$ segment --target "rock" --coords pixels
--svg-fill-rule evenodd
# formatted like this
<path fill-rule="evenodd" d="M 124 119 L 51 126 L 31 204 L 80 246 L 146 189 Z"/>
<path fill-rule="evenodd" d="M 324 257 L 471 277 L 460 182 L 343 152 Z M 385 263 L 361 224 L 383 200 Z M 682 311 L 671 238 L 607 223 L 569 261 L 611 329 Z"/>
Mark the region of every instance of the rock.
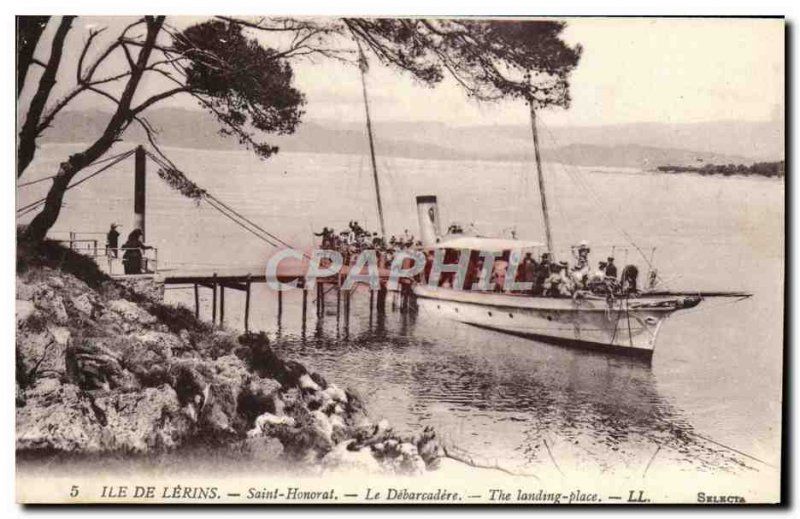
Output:
<path fill-rule="evenodd" d="M 121 364 L 124 369 L 132 373 L 141 385 L 148 387 L 156 387 L 170 380 L 169 371 L 172 358 L 172 343 L 178 339 L 154 331 L 148 331 L 134 336 L 121 348 Z"/>
<path fill-rule="evenodd" d="M 89 296 L 85 293 L 76 296 L 69 299 L 73 307 L 81 314 L 87 317 L 92 317 L 94 313 L 95 304 Z"/>
<path fill-rule="evenodd" d="M 310 376 L 313 381 L 323 390 L 328 388 L 328 383 L 323 376 L 318 373 L 314 372 L 315 373 L 310 373 Z"/>
<path fill-rule="evenodd" d="M 333 425 L 327 415 L 318 410 L 310 413 L 313 420 L 313 427 L 319 436 L 329 442 L 332 442 L 332 437 L 334 430 Z"/>
<path fill-rule="evenodd" d="M 398 449 L 400 454 L 400 458 L 397 467 L 397 472 L 407 475 L 422 475 L 426 470 L 426 464 L 419 454 L 416 446 L 411 443 L 405 442 L 400 444 Z"/>
<path fill-rule="evenodd" d="M 204 354 L 212 359 L 216 359 L 225 356 L 231 355 L 233 352 L 239 345 L 235 337 L 228 332 L 218 330 L 211 335 L 209 341 L 203 341 L 200 347 L 203 350 Z"/>
<path fill-rule="evenodd" d="M 191 336 L 187 329 L 181 329 L 179 333 L 179 337 L 183 342 L 185 346 L 191 346 L 192 344 Z"/>
<path fill-rule="evenodd" d="M 152 324 L 156 322 L 156 318 L 151 314 L 139 306 L 134 303 L 124 299 L 116 299 L 108 303 L 108 308 L 125 320 L 131 323 L 144 324 Z"/>
<path fill-rule="evenodd" d="M 156 303 L 163 301 L 164 293 L 164 284 L 155 282 L 153 279 L 125 279 L 117 281 L 119 284 L 124 286 L 128 291 L 134 294 L 146 299 L 151 302 Z"/>
<path fill-rule="evenodd" d="M 383 470 L 381 466 L 368 448 L 357 450 L 349 450 L 354 440 L 348 440 L 338 444 L 328 453 L 322 458 L 321 463 L 326 471 L 334 471 L 357 472 L 360 474 L 381 474 Z"/>
<path fill-rule="evenodd" d="M 348 400 L 346 393 L 341 389 L 334 384 L 330 384 L 323 392 L 331 399 L 334 401 L 344 403 L 346 404 Z"/>
<path fill-rule="evenodd" d="M 66 348 L 69 344 L 71 340 L 71 333 L 68 328 L 57 326 L 48 328 L 57 344 L 63 348 Z"/>
<path fill-rule="evenodd" d="M 284 406 L 279 394 L 281 387 L 280 383 L 275 380 L 263 378 L 251 375 L 248 382 L 242 387 L 237 400 L 237 412 L 244 417 L 245 421 L 249 424 L 254 422 L 256 418 L 265 413 L 272 413 L 278 415 L 282 415 Z"/>
<path fill-rule="evenodd" d="M 18 333 L 16 344 L 16 357 L 18 381 L 24 386 L 32 384 L 35 379 L 42 377 L 62 377 L 66 372 L 66 358 L 67 344 L 69 340 L 69 332 L 62 328 L 57 328 L 58 339 L 47 329 L 38 333 Z"/>
<path fill-rule="evenodd" d="M 34 297 L 35 293 L 35 287 L 32 285 L 23 281 L 17 276 L 16 283 L 16 298 L 19 300 L 28 301 L 32 301 Z"/>
<path fill-rule="evenodd" d="M 314 391 L 321 391 L 320 386 L 312 379 L 307 372 L 299 377 L 297 382 L 298 386 L 302 389 Z"/>
<path fill-rule="evenodd" d="M 16 409 L 16 450 L 36 450 L 91 453 L 103 450 L 101 439 L 102 427 L 98 421 L 90 400 L 84 398 L 79 388 L 71 384 L 60 384 L 51 380 L 47 380 L 24 392 L 26 405 Z"/>
<path fill-rule="evenodd" d="M 249 422 L 238 413 L 239 396 L 243 388 L 249 381 L 250 375 L 242 360 L 232 355 L 220 357 L 217 361 L 179 359 L 174 362 L 171 370 L 172 384 L 177 392 L 180 403 L 188 414 L 196 417 L 198 425 L 210 439 L 224 439 L 230 435 L 246 431 Z"/>
<path fill-rule="evenodd" d="M 116 382 L 119 378 L 124 377 L 123 370 L 118 354 L 111 350 L 108 344 L 111 340 L 98 338 L 87 338 L 78 343 L 73 343 L 67 350 L 66 358 L 69 378 L 83 389 L 108 389 L 119 386 Z"/>
<path fill-rule="evenodd" d="M 256 418 L 253 428 L 246 433 L 249 438 L 260 436 L 264 433 L 265 427 L 272 426 L 278 426 L 283 425 L 293 427 L 297 424 L 294 418 L 285 416 L 277 416 L 271 413 L 264 413 Z"/>
<path fill-rule="evenodd" d="M 340 436 L 346 432 L 346 425 L 344 421 L 341 416 L 333 414 L 335 415 L 329 415 L 328 419 L 332 427 L 334 435 L 338 434 Z"/>
<path fill-rule="evenodd" d="M 391 431 L 392 429 L 387 419 L 383 419 L 378 422 L 376 434 L 380 435 L 385 434 Z"/>
<path fill-rule="evenodd" d="M 243 443 L 243 449 L 247 454 L 248 461 L 258 464 L 264 465 L 275 464 L 282 461 L 280 459 L 283 452 L 283 447 L 278 439 L 266 436 L 260 436 L 245 439 Z"/>
<path fill-rule="evenodd" d="M 61 296 L 57 295 L 51 288 L 44 286 L 35 291 L 33 299 L 35 306 L 41 310 L 43 314 L 50 318 L 53 322 L 60 325 L 64 325 L 69 322 L 69 318 Z"/>
<path fill-rule="evenodd" d="M 35 312 L 35 307 L 33 303 L 27 300 L 17 299 L 15 307 L 16 319 L 17 324 L 24 321 Z"/>
<path fill-rule="evenodd" d="M 48 278 L 48 284 L 52 287 L 56 289 L 64 289 L 65 285 L 64 281 L 60 278 L 55 276 L 52 276 Z"/>
<path fill-rule="evenodd" d="M 425 463 L 427 468 L 434 469 L 440 464 L 440 458 L 445 454 L 432 427 L 426 426 L 421 436 L 416 442 L 418 453 Z"/>
<path fill-rule="evenodd" d="M 117 392 L 95 398 L 94 403 L 99 412 L 103 426 L 101 443 L 106 450 L 119 450 L 127 452 L 148 452 L 176 447 L 191 431 L 192 423 L 182 414 L 176 392 L 169 386 L 165 384 L 157 388 L 147 388 L 138 392 Z"/>

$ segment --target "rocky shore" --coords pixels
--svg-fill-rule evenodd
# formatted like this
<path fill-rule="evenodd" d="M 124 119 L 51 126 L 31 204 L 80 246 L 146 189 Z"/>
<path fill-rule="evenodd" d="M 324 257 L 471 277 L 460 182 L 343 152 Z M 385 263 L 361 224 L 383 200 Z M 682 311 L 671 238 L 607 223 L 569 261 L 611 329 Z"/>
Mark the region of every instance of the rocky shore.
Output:
<path fill-rule="evenodd" d="M 20 455 L 153 455 L 195 445 L 226 448 L 238 445 L 295 467 L 328 470 L 351 469 L 378 474 L 420 474 L 437 467 L 443 452 L 432 429 L 410 438 L 397 435 L 385 421 L 373 423 L 357 394 L 328 381 L 299 363 L 276 356 L 265 334 L 238 335 L 197 320 L 188 309 L 164 304 L 151 281 L 114 281 L 100 272 L 92 261 L 52 243 L 33 248 L 18 244 L 16 300 L 16 450 Z"/>

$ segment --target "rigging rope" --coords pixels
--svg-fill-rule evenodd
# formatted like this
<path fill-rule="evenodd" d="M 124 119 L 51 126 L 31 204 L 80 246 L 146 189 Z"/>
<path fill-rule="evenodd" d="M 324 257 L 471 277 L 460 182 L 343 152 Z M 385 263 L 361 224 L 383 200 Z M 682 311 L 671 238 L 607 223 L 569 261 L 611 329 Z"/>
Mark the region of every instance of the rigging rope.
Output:
<path fill-rule="evenodd" d="M 230 220 L 260 239 L 273 247 L 278 248 L 282 245 L 289 248 L 293 248 L 290 244 L 262 227 L 203 189 L 200 198 Z M 171 161 L 165 157 L 160 157 L 155 155 L 148 150 L 147 155 L 162 168 L 175 170 L 183 174 Z M 309 258 L 308 254 L 302 253 L 305 257 Z"/>
<path fill-rule="evenodd" d="M 600 211 L 603 216 L 615 227 L 636 250 L 640 254 L 651 270 L 655 269 L 654 265 L 626 230 L 615 221 L 607 212 L 603 210 L 602 202 L 597 194 L 585 178 L 584 180 L 581 172 L 571 164 L 558 163 L 577 186 L 590 196 L 592 201 Z M 541 124 L 555 145 L 560 146 L 558 141 L 545 123 L 540 120 Z"/>
<path fill-rule="evenodd" d="M 287 247 L 291 247 L 288 243 L 246 217 L 206 191 L 200 197 L 221 214 L 263 241 L 274 247 L 278 248 L 279 244 Z M 95 161 L 90 165 L 96 165 L 107 162 L 109 163 L 88 176 L 68 186 L 65 191 L 72 189 L 105 171 L 134 154 L 135 150 L 125 152 Z M 159 152 L 159 157 L 148 150 L 145 153 L 157 164 L 162 168 L 180 171 L 168 158 Z M 17 218 L 24 216 L 46 203 L 47 196 L 17 209 Z M 16 187 L 23 187 L 57 177 L 57 174 L 49 177 L 21 184 Z"/>
<path fill-rule="evenodd" d="M 136 150 L 129 150 L 129 151 L 110 157 L 101 161 L 97 161 L 93 164 L 110 161 L 110 162 L 98 170 L 86 177 L 68 186 L 65 190 L 65 192 L 87 181 L 112 167 L 133 154 Z M 45 203 L 48 197 L 45 197 L 17 209 L 17 218 L 26 215 Z"/>

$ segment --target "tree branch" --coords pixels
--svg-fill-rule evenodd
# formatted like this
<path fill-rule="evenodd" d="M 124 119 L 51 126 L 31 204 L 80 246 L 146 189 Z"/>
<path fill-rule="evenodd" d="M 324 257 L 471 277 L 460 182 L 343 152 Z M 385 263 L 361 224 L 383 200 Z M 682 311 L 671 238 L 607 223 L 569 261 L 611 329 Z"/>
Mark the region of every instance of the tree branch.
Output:
<path fill-rule="evenodd" d="M 140 113 L 152 105 L 160 101 L 168 98 L 179 93 L 188 92 L 191 90 L 188 86 L 184 86 L 180 87 L 177 87 L 152 96 L 143 102 L 137 107 L 132 109 L 133 114 L 138 114 Z"/>

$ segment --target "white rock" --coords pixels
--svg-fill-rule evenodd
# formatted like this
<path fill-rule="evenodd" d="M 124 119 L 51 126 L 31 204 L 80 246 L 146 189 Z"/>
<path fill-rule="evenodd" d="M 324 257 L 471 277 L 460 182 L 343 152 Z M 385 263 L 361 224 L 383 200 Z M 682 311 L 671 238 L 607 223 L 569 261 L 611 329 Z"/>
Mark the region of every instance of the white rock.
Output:
<path fill-rule="evenodd" d="M 74 307 L 81 313 L 88 316 L 91 316 L 93 311 L 93 304 L 91 300 L 87 294 L 82 294 L 78 296 L 71 298 L 71 302 Z"/>
<path fill-rule="evenodd" d="M 378 474 L 383 472 L 382 467 L 374 457 L 369 448 L 365 448 L 355 451 L 348 450 L 349 445 L 355 440 L 350 440 L 337 444 L 321 461 L 322 466 L 328 471 L 342 471 L 364 473 Z"/>
<path fill-rule="evenodd" d="M 334 401 L 345 403 L 347 402 L 347 396 L 344 390 L 341 389 L 334 384 L 332 384 L 323 392 Z"/>
<path fill-rule="evenodd" d="M 108 306 L 113 311 L 119 315 L 124 319 L 128 321 L 137 322 L 143 324 L 153 324 L 157 319 L 151 314 L 132 302 L 122 299 L 118 299 L 110 302 Z"/>
<path fill-rule="evenodd" d="M 15 313 L 16 311 L 16 320 L 17 324 L 26 319 L 32 314 L 35 310 L 33 303 L 27 300 L 23 300 L 17 299 L 16 302 Z"/>
<path fill-rule="evenodd" d="M 291 427 L 295 426 L 296 423 L 294 418 L 285 416 L 278 416 L 267 412 L 257 417 L 253 428 L 247 432 L 247 436 L 250 438 L 261 436 L 264 431 L 264 427 L 268 425 L 286 425 Z"/>
<path fill-rule="evenodd" d="M 314 421 L 314 423 L 318 431 L 326 438 L 330 440 L 333 433 L 333 426 L 330 419 L 322 411 L 316 410 L 310 413 Z"/>
<path fill-rule="evenodd" d="M 320 391 L 320 386 L 307 374 L 303 374 L 298 380 L 298 385 L 303 389 L 308 389 L 316 391 Z"/>
<path fill-rule="evenodd" d="M 58 345 L 64 347 L 68 346 L 71 338 L 71 333 L 67 328 L 58 326 L 49 327 L 49 330 Z"/>
<path fill-rule="evenodd" d="M 416 446 L 407 442 L 405 442 L 400 444 L 398 449 L 400 454 L 404 456 L 410 457 L 418 454 Z"/>
<path fill-rule="evenodd" d="M 34 297 L 35 293 L 35 287 L 18 279 L 16 281 L 16 298 L 19 300 L 31 301 Z"/>
<path fill-rule="evenodd" d="M 333 429 L 339 428 L 343 430 L 346 426 L 341 416 L 335 414 L 330 416 L 329 415 L 328 419 Z"/>
<path fill-rule="evenodd" d="M 387 432 L 391 430 L 391 427 L 387 419 L 381 419 L 377 425 L 377 429 L 376 434 L 379 434 Z"/>

